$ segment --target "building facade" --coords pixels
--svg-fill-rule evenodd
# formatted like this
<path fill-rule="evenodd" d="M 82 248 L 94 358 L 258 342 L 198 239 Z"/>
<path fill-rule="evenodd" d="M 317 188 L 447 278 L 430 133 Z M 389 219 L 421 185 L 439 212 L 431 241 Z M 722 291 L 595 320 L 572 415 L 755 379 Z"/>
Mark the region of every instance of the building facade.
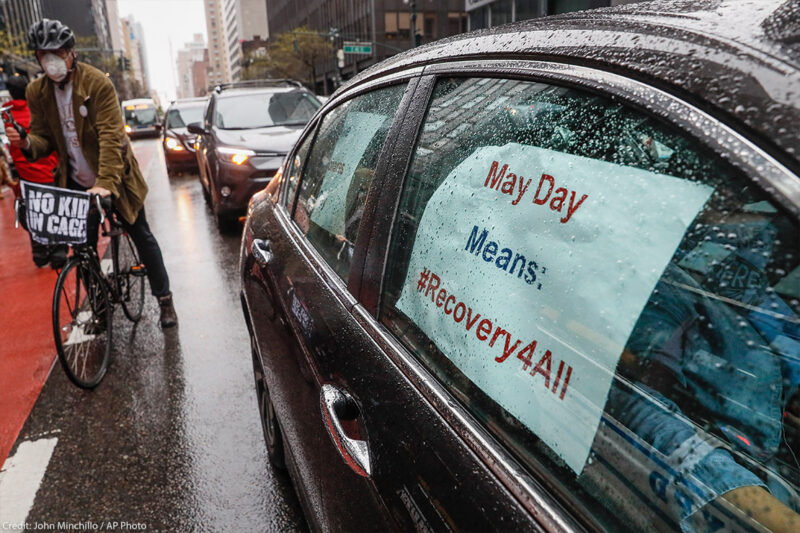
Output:
<path fill-rule="evenodd" d="M 96 38 L 96 46 L 103 50 L 111 50 L 112 46 L 105 0 L 42 0 L 43 16 L 47 18 L 57 19 L 71 28 L 79 40 L 83 37 L 91 37 Z"/>
<path fill-rule="evenodd" d="M 267 40 L 269 36 L 268 19 L 267 4 L 266 0 L 238 0 L 239 4 L 238 12 L 240 25 L 239 32 L 241 41 L 250 41 Z"/>
<path fill-rule="evenodd" d="M 205 89 L 205 86 L 199 87 L 195 87 L 193 68 L 195 63 L 202 62 L 207 55 L 206 45 L 202 34 L 194 34 L 192 42 L 185 43 L 184 47 L 177 52 L 176 69 L 178 79 L 176 89 L 178 98 L 187 98 L 194 97 L 200 88 Z"/>
<path fill-rule="evenodd" d="M 465 9 L 468 14 L 468 30 L 484 29 L 522 20 L 557 14 L 630 3 L 643 0 L 465 0 Z"/>
<path fill-rule="evenodd" d="M 303 2 L 292 0 L 267 0 L 270 39 L 299 26 L 307 26 L 331 39 L 335 49 L 341 48 L 345 41 L 373 42 L 372 54 L 345 54 L 344 66 L 339 69 L 334 55 L 320 63 L 316 90 L 321 94 L 329 94 L 337 83 L 337 78 L 348 79 L 365 68 L 411 46 L 411 15 L 408 1 L 401 0 L 311 0 Z M 428 42 L 466 31 L 467 20 L 464 8 L 465 0 L 416 0 L 416 30 L 419 42 Z"/>
<path fill-rule="evenodd" d="M 141 24 L 136 21 L 133 16 L 120 18 L 123 32 L 123 40 L 125 47 L 126 55 L 130 62 L 130 68 L 131 80 L 140 85 L 140 91 L 134 91 L 143 94 L 149 93 L 149 85 L 147 77 L 147 63 L 144 42 L 144 36 Z"/>
<path fill-rule="evenodd" d="M 239 33 L 240 28 L 239 7 L 238 0 L 204 0 L 207 27 L 209 58 L 208 82 L 213 85 L 235 81 L 239 79 L 241 68 L 241 52 L 239 42 L 240 38 Z"/>
<path fill-rule="evenodd" d="M 0 29 L 4 30 L 8 35 L 13 45 L 24 47 L 27 42 L 27 33 L 31 25 L 36 21 L 42 19 L 42 0 L 0 0 L 0 13 L 5 27 Z"/>

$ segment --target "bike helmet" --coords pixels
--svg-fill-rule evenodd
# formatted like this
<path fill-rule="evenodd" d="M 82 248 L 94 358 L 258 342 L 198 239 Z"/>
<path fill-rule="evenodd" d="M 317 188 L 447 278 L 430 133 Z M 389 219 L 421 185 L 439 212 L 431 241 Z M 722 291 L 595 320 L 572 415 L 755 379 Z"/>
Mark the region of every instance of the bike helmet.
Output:
<path fill-rule="evenodd" d="M 31 26 L 28 33 L 28 48 L 31 50 L 56 50 L 64 48 L 72 48 L 75 42 L 75 38 L 71 29 L 59 21 L 45 18 Z"/>

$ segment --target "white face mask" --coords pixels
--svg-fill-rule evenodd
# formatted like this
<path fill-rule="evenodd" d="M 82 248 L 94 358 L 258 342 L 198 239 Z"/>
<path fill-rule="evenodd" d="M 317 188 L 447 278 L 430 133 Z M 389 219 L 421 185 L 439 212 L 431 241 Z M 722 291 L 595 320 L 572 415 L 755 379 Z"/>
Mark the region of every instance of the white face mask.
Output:
<path fill-rule="evenodd" d="M 66 61 L 53 53 L 47 53 L 41 60 L 41 64 L 44 69 L 47 76 L 55 82 L 60 82 L 67 76 L 68 70 Z"/>

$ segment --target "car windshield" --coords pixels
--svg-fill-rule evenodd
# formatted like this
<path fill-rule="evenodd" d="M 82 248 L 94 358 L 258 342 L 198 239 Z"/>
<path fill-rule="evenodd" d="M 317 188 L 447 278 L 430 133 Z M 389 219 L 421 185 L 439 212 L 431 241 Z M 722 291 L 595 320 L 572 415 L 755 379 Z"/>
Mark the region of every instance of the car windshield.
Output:
<path fill-rule="evenodd" d="M 202 122 L 203 116 L 204 106 L 197 106 L 178 108 L 173 108 L 167 111 L 166 118 L 166 126 L 168 129 L 175 128 L 184 128 L 189 124 L 195 122 Z"/>
<path fill-rule="evenodd" d="M 312 95 L 303 91 L 290 91 L 292 92 L 246 94 L 220 98 L 217 103 L 214 114 L 214 124 L 223 129 L 252 129 L 264 127 L 284 125 L 305 125 L 321 105 Z"/>
<path fill-rule="evenodd" d="M 129 105 L 125 107 L 125 123 L 132 125 L 152 125 L 156 123 L 157 119 L 156 109 L 153 105 L 143 104 L 137 105 Z"/>

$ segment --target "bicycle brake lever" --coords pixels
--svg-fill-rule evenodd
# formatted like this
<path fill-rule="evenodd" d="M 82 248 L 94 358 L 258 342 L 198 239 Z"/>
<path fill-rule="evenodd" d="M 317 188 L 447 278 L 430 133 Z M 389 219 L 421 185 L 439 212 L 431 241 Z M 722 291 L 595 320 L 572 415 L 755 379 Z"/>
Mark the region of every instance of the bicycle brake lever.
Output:
<path fill-rule="evenodd" d="M 8 107 L 3 107 L 1 111 L 4 122 L 11 125 L 17 132 L 20 136 L 20 140 L 25 140 L 28 134 L 24 127 L 21 126 L 12 116 Z"/>
<path fill-rule="evenodd" d="M 101 198 L 99 194 L 95 195 L 94 196 L 96 206 L 100 215 L 100 224 L 103 224 L 105 221 L 105 212 L 101 204 Z"/>

